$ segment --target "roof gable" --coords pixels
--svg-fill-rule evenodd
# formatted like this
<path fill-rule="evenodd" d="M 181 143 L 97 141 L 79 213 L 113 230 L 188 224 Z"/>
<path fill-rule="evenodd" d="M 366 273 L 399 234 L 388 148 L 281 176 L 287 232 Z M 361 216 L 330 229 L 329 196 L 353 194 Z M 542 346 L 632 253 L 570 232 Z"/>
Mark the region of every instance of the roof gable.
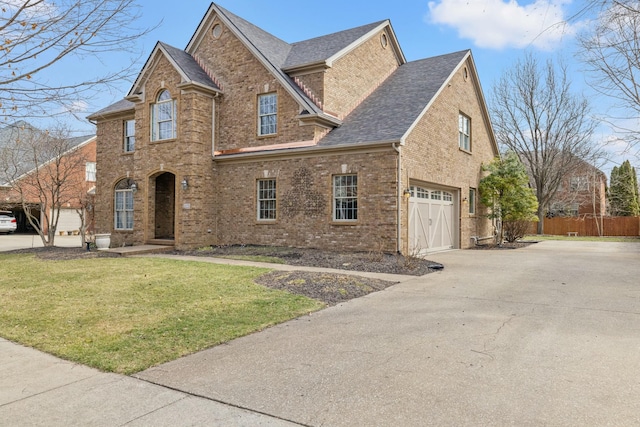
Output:
<path fill-rule="evenodd" d="M 407 134 L 428 108 L 455 71 L 466 58 L 470 51 L 462 51 L 435 57 L 406 63 L 398 68 L 388 79 L 345 119 L 342 126 L 332 131 L 321 141 L 319 145 L 335 145 L 389 141 L 401 142 Z"/>
<path fill-rule="evenodd" d="M 199 87 L 203 90 L 211 92 L 221 92 L 221 89 L 213 79 L 197 62 L 191 55 L 184 51 L 171 46 L 162 42 L 158 42 L 154 48 L 138 77 L 134 83 L 127 96 L 128 99 L 137 98 L 143 92 L 143 88 L 149 76 L 155 67 L 158 58 L 161 54 L 168 60 L 179 74 L 184 85 L 190 84 Z"/>
<path fill-rule="evenodd" d="M 398 59 L 399 64 L 405 63 L 406 61 L 395 36 L 389 20 L 384 20 L 378 22 L 295 43 L 291 45 L 291 49 L 283 66 L 284 70 L 289 71 L 315 65 L 323 65 L 327 67 L 331 67 L 333 62 L 352 50 L 386 27 L 391 37 L 391 44 Z"/>

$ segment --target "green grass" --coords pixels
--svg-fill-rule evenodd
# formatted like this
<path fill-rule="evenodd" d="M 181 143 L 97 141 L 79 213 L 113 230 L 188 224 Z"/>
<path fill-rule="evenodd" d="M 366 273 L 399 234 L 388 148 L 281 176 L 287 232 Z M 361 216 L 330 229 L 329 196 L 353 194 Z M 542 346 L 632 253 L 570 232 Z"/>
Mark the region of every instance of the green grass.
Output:
<path fill-rule="evenodd" d="M 587 236 L 579 236 L 571 237 L 567 236 L 551 235 L 527 235 L 521 241 L 534 241 L 555 240 L 578 241 L 606 242 L 640 242 L 640 237 L 609 237 Z"/>
<path fill-rule="evenodd" d="M 322 308 L 323 303 L 303 297 L 263 287 L 254 283 L 255 278 L 269 271 L 264 269 L 150 258 L 99 258 L 63 261 L 43 261 L 31 255 L 0 254 L 0 336 L 72 361 L 91 366 L 104 371 L 128 374 L 210 347 Z"/>

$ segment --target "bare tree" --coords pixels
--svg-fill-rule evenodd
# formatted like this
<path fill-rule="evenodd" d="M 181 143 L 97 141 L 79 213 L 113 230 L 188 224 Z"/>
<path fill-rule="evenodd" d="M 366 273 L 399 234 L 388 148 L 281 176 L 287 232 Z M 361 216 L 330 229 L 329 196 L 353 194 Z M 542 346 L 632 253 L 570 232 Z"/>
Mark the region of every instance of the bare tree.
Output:
<path fill-rule="evenodd" d="M 550 59 L 542 67 L 532 54 L 528 54 L 510 69 L 505 72 L 493 89 L 491 106 L 492 118 L 498 141 L 502 147 L 515 152 L 526 167 L 539 204 L 537 214 L 539 219 L 537 231 L 543 233 L 543 222 L 546 211 L 564 177 L 572 172 L 582 161 L 590 162 L 599 149 L 592 143 L 591 138 L 596 125 L 589 115 L 589 105 L 587 99 L 582 96 L 572 93 L 566 66 L 560 61 L 557 68 Z"/>
<path fill-rule="evenodd" d="M 98 58 L 108 52 L 134 52 L 134 41 L 149 30 L 138 30 L 133 26 L 139 16 L 135 0 L 61 0 L 54 2 L 47 0 L 0 1 L 0 32 L 2 39 L 0 46 L 0 116 L 13 118 L 50 117 L 55 110 L 68 115 L 71 104 L 88 99 L 99 90 L 131 74 L 134 63 L 122 69 L 101 75 L 93 74 L 93 69 L 79 71 L 64 82 L 50 82 L 44 71 L 49 70 L 55 65 L 64 61 L 77 61 L 89 58 Z"/>
<path fill-rule="evenodd" d="M 0 158 L 0 170 L 6 173 L 2 180 L 7 182 L 11 188 L 7 197 L 11 201 L 20 204 L 24 211 L 28 222 L 40 236 L 45 246 L 53 246 L 61 208 L 77 204 L 78 194 L 86 193 L 84 175 L 87 160 L 78 148 L 77 138 L 69 138 L 69 131 L 62 127 L 49 132 L 37 131 L 25 133 L 18 139 L 12 141 L 11 145 L 5 147 Z M 34 168 L 23 174 L 24 169 L 28 164 Z"/>
<path fill-rule="evenodd" d="M 614 101 L 613 110 L 605 114 L 605 119 L 628 144 L 628 149 L 632 149 L 640 143 L 640 137 L 638 133 L 640 108 L 640 1 L 622 1 L 610 0 L 593 2 L 592 6 L 598 11 L 598 18 L 579 39 L 581 48 L 579 55 L 586 67 L 589 83 L 596 91 Z"/>

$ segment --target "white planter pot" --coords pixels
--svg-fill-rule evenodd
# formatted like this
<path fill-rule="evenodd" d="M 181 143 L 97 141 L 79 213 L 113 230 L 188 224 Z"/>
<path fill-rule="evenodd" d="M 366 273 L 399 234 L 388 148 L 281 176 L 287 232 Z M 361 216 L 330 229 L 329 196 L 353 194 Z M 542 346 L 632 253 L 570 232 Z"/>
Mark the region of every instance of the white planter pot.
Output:
<path fill-rule="evenodd" d="M 98 250 L 104 250 L 109 249 L 110 245 L 110 234 L 96 234 L 95 237 L 95 243 Z"/>

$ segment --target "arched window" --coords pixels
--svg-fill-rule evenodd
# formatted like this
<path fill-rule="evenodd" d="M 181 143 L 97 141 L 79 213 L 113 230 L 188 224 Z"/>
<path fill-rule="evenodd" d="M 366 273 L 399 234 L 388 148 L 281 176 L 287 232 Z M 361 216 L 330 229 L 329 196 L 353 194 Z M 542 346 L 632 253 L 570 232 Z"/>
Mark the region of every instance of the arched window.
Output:
<path fill-rule="evenodd" d="M 162 90 L 157 96 L 156 103 L 152 105 L 152 131 L 151 140 L 154 141 L 176 138 L 176 119 L 177 113 L 175 100 L 171 98 L 171 96 L 168 90 Z"/>
<path fill-rule="evenodd" d="M 114 228 L 117 230 L 133 230 L 133 214 L 134 210 L 133 197 L 133 182 L 129 179 L 124 179 L 119 181 L 115 188 L 114 213 Z"/>

